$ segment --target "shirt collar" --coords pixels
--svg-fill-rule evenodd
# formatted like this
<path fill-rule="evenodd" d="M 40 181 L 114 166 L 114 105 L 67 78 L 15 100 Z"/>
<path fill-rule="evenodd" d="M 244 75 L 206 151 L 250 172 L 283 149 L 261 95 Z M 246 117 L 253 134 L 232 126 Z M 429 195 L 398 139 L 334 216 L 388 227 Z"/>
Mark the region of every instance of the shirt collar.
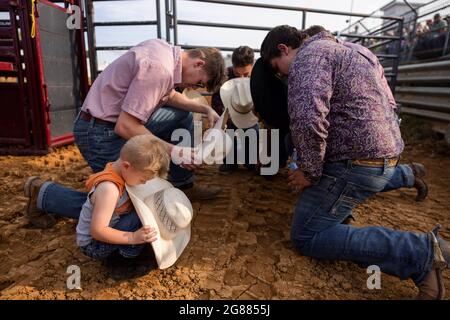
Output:
<path fill-rule="evenodd" d="M 174 62 L 174 74 L 173 78 L 174 80 L 174 84 L 178 84 L 182 82 L 182 66 L 181 51 L 181 47 L 177 46 L 174 46 L 173 48 Z"/>

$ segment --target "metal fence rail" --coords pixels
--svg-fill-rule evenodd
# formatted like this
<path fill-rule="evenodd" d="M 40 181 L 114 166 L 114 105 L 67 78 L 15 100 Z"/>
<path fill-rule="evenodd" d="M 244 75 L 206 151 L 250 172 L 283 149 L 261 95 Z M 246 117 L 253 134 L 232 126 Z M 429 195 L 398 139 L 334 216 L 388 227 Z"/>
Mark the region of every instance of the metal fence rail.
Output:
<path fill-rule="evenodd" d="M 96 22 L 94 18 L 94 7 L 93 2 L 103 2 L 124 1 L 122 0 L 82 0 L 85 1 L 87 29 L 86 27 L 88 41 L 91 76 L 92 82 L 100 71 L 98 70 L 97 51 L 103 51 L 126 50 L 130 49 L 133 46 L 97 46 L 96 44 L 95 31 L 96 27 L 126 26 L 156 26 L 157 30 L 157 37 L 162 39 L 161 20 L 160 11 L 161 5 L 160 0 L 154 0 L 155 4 L 156 20 L 132 21 L 134 20 L 120 21 L 116 21 Z"/>
<path fill-rule="evenodd" d="M 401 112 L 405 114 L 409 114 L 433 120 L 450 123 L 450 61 L 437 62 L 407 65 L 398 67 L 397 87 L 395 96 L 396 100 L 401 106 Z M 392 68 L 385 68 L 386 72 L 390 72 Z"/>
<path fill-rule="evenodd" d="M 384 40 L 388 43 L 392 43 L 392 52 L 384 53 L 376 53 L 379 59 L 384 61 L 388 60 L 393 69 L 392 72 L 385 74 L 389 81 L 390 86 L 393 91 L 395 90 L 397 69 L 399 64 L 399 54 L 401 46 L 403 23 L 403 17 L 375 15 L 351 12 L 337 11 L 307 8 L 295 6 L 288 6 L 273 4 L 220 0 L 184 0 L 180 2 L 204 3 L 222 5 L 230 7 L 244 7 L 268 9 L 282 11 L 299 12 L 299 27 L 306 29 L 307 13 L 358 17 L 363 18 L 375 18 L 385 21 L 388 26 L 395 28 L 396 34 L 392 35 L 378 34 L 365 35 L 345 34 L 338 35 L 360 41 L 369 40 Z M 224 28 L 229 28 L 239 30 L 250 30 L 269 31 L 275 26 L 257 26 L 228 23 L 216 23 L 200 21 L 186 20 L 178 20 L 178 15 L 177 10 L 180 0 L 166 0 L 166 41 L 171 42 L 172 33 L 175 46 L 179 44 L 179 26 L 195 26 L 207 28 L 211 27 Z M 182 48 L 187 49 L 202 47 L 194 43 L 181 45 Z M 223 51 L 232 51 L 235 49 L 229 47 L 217 46 L 217 48 Z M 255 52 L 259 52 L 260 48 L 253 48 Z"/>

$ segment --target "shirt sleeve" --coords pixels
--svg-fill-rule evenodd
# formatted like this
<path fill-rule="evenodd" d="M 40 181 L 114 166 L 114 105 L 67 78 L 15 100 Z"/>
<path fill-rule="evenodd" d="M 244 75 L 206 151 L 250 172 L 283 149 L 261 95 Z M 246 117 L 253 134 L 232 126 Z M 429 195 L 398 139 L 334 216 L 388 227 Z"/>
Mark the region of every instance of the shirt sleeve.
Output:
<path fill-rule="evenodd" d="M 293 142 L 298 154 L 298 163 L 301 170 L 308 176 L 314 178 L 318 178 L 322 175 L 322 171 L 327 144 L 328 131 L 329 123 L 326 118 L 329 112 L 331 98 L 333 90 L 333 63 L 331 53 L 323 52 L 319 53 L 315 50 L 315 52 L 307 53 L 303 53 L 294 61 L 289 74 L 288 107 L 290 118 L 290 126 Z"/>
<path fill-rule="evenodd" d="M 143 122 L 147 122 L 153 112 L 165 96 L 167 96 L 172 88 L 172 77 L 164 67 L 152 63 L 148 60 L 140 60 L 136 62 L 134 73 L 134 76 L 130 84 L 122 104 L 122 111 L 124 111 L 135 117 Z"/>

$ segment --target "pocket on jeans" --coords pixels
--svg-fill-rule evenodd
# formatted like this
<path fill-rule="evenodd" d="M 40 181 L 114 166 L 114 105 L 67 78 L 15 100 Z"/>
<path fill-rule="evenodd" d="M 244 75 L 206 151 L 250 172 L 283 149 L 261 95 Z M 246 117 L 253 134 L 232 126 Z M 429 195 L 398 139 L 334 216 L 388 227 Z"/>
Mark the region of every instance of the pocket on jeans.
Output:
<path fill-rule="evenodd" d="M 331 215 L 336 218 L 346 218 L 350 214 L 351 214 L 353 209 L 365 199 L 357 199 L 358 191 L 356 186 L 350 183 L 348 183 L 343 190 L 341 194 L 330 210 Z"/>
<path fill-rule="evenodd" d="M 89 145 L 88 133 L 86 132 L 76 132 L 75 130 L 74 134 L 74 138 L 76 145 L 78 148 L 83 157 L 87 160 L 90 158 Z"/>

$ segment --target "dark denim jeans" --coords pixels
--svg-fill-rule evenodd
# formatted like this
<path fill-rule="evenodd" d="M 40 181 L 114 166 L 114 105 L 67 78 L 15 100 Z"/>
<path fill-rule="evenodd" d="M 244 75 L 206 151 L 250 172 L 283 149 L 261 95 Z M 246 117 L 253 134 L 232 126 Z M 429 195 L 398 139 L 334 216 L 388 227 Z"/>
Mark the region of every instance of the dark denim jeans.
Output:
<path fill-rule="evenodd" d="M 296 205 L 291 230 L 291 237 L 296 248 L 301 254 L 319 259 L 352 261 L 366 267 L 370 265 L 378 265 L 382 272 L 404 279 L 410 278 L 417 284 L 421 282 L 432 266 L 434 255 L 430 234 L 398 231 L 382 227 L 357 227 L 341 224 L 352 212 L 353 208 L 378 192 L 400 187 L 397 183 L 404 183 L 405 179 L 401 177 L 401 169 L 397 167 L 389 167 L 385 166 L 380 168 L 354 165 L 349 161 L 325 163 L 322 177 L 318 184 L 304 190 L 300 196 Z"/>
<path fill-rule="evenodd" d="M 74 134 L 76 143 L 82 155 L 94 172 L 98 172 L 104 169 L 107 163 L 118 159 L 122 147 L 126 141 L 119 136 L 114 131 L 114 125 L 99 124 L 94 121 L 87 122 L 81 119 L 77 119 L 74 126 Z M 87 197 L 87 193 L 78 191 L 53 183 L 45 183 L 41 189 L 37 201 L 38 208 L 46 212 L 60 216 L 78 219 L 82 207 Z M 166 141 L 171 142 L 171 136 L 173 131 L 179 128 L 188 130 L 193 138 L 194 127 L 192 113 L 171 107 L 164 107 L 157 110 L 145 126 L 156 136 Z M 176 165 L 171 162 L 170 167 L 169 179 L 174 186 L 178 187 L 192 183 L 196 180 L 193 172 Z M 172 141 L 176 144 L 179 141 Z"/>
<path fill-rule="evenodd" d="M 113 252 L 118 251 L 120 255 L 126 258 L 133 258 L 138 256 L 144 248 L 146 244 L 132 245 L 125 245 L 111 244 L 99 241 L 94 239 L 90 244 L 79 248 L 86 255 L 94 259 L 101 260 L 105 259 L 113 253 Z M 132 212 L 125 214 L 121 215 L 119 221 L 112 228 L 122 231 L 133 232 L 140 229 L 142 226 L 141 222 L 136 212 L 132 210 Z"/>

